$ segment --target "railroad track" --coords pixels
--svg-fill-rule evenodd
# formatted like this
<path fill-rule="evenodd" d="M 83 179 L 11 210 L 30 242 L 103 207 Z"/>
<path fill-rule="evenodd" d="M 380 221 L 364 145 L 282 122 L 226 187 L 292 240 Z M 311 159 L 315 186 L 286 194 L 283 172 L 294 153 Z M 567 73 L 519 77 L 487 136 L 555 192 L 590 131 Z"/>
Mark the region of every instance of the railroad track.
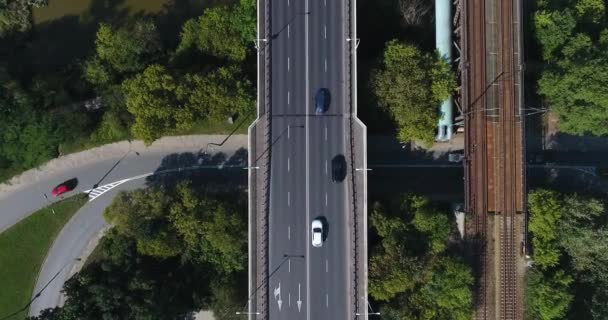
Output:
<path fill-rule="evenodd" d="M 485 0 L 466 0 L 462 2 L 463 22 L 463 52 L 466 59 L 462 82 L 465 89 L 463 96 L 463 102 L 465 115 L 466 141 L 465 150 L 467 161 L 465 172 L 466 189 L 465 210 L 472 215 L 473 221 L 471 228 L 470 237 L 473 241 L 473 249 L 477 259 L 477 298 L 476 319 L 486 319 L 488 315 L 487 299 L 488 274 L 487 270 L 488 262 L 486 252 L 487 243 L 486 239 L 487 225 L 487 175 L 478 173 L 487 171 L 486 151 L 487 147 L 487 135 L 485 121 L 485 93 L 486 87 L 485 72 L 485 24 L 484 20 L 485 12 Z"/>
<path fill-rule="evenodd" d="M 478 264 L 477 269 L 478 282 L 475 319 L 499 319 L 504 320 L 523 319 L 522 300 L 519 294 L 520 276 L 518 272 L 518 240 L 519 230 L 518 213 L 523 212 L 522 128 L 519 110 L 519 82 L 515 83 L 519 70 L 519 48 L 516 44 L 519 30 L 514 28 L 514 21 L 519 21 L 518 10 L 513 9 L 518 0 L 464 0 L 462 4 L 462 47 L 465 64 L 462 74 L 463 99 L 466 133 L 465 153 L 467 160 L 465 168 L 465 209 L 471 217 L 472 222 L 467 230 L 468 238 L 473 240 Z M 497 246 L 492 245 L 487 239 L 496 239 Z M 488 222 L 494 216 L 493 223 Z"/>
<path fill-rule="evenodd" d="M 498 207 L 500 214 L 499 220 L 500 244 L 500 319 L 520 319 L 517 292 L 518 281 L 517 270 L 517 253 L 516 235 L 517 215 L 519 204 L 518 183 L 521 183 L 521 173 L 518 169 L 518 159 L 521 155 L 522 150 L 518 148 L 519 126 L 516 117 L 519 111 L 515 96 L 515 78 L 513 22 L 514 18 L 514 0 L 504 1 L 499 1 L 498 13 L 500 46 L 499 55 L 499 67 L 504 77 L 499 86 L 501 99 L 500 111 L 498 125 L 500 133 L 496 137 L 500 142 L 501 150 L 499 179 L 500 183 L 496 189 L 500 189 L 499 196 Z"/>

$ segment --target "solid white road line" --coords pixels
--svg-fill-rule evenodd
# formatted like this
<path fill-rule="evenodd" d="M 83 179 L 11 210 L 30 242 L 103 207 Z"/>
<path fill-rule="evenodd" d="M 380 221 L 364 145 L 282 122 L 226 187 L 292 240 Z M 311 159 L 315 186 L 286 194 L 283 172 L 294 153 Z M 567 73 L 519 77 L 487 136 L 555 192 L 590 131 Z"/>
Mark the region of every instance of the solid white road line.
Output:
<path fill-rule="evenodd" d="M 310 129 L 308 113 L 309 114 L 309 99 L 306 99 L 305 109 L 306 119 L 306 126 L 305 124 L 306 132 L 306 211 L 306 286 L 306 299 L 305 297 L 306 305 L 306 320 L 311 320 L 310 311 L 310 286 L 310 227 L 310 197 L 309 193 L 310 189 L 310 175 L 309 150 L 310 146 L 309 142 L 309 127 Z M 308 13 L 305 17 L 305 62 L 305 95 L 308 96 L 309 92 L 309 33 L 308 35 L 309 27 L 309 17 Z M 309 12 L 309 0 L 306 0 L 305 5 L 305 12 Z M 298 311 L 300 311 L 301 300 L 298 296 Z"/>

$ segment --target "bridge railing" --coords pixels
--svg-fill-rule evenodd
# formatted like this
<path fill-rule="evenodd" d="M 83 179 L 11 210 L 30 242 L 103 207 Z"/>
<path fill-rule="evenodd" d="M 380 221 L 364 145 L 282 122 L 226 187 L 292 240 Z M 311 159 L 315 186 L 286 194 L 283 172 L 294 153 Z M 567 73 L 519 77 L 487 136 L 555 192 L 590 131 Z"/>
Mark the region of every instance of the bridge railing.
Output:
<path fill-rule="evenodd" d="M 352 221 L 351 238 L 351 256 L 355 263 L 352 264 L 350 286 L 352 290 L 350 299 L 351 303 L 351 319 L 367 319 L 367 205 L 367 167 L 366 144 L 366 127 L 357 117 L 357 47 L 359 43 L 356 30 L 356 0 L 345 0 L 346 8 L 345 26 L 346 54 L 345 78 L 346 94 L 346 104 L 349 108 L 347 138 L 347 152 L 351 165 L 350 171 L 349 192 L 351 196 L 351 207 L 349 220 Z M 357 317 L 356 312 L 363 315 Z"/>

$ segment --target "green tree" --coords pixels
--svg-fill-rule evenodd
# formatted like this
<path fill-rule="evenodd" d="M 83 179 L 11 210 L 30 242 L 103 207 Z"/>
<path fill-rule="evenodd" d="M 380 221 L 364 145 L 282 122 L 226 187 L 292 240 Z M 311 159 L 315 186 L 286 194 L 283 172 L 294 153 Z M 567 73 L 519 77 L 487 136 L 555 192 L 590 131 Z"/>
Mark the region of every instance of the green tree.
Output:
<path fill-rule="evenodd" d="M 50 115 L 43 116 L 34 109 L 32 98 L 15 82 L 10 79 L 0 84 L 0 167 L 9 167 L 21 169 L 28 169 L 54 157 L 58 154 L 57 147 L 62 140 L 61 134 L 54 122 L 54 117 Z"/>
<path fill-rule="evenodd" d="M 415 258 L 407 255 L 407 250 L 402 241 L 410 229 L 404 219 L 398 216 L 388 216 L 383 208 L 380 204 L 376 203 L 371 211 L 370 220 L 372 226 L 381 239 L 381 245 L 373 248 L 372 247 L 369 264 L 369 293 L 375 299 L 383 301 L 389 301 L 398 294 L 412 289 L 415 285 L 417 276 L 422 266 L 420 262 Z"/>
<path fill-rule="evenodd" d="M 380 105 L 391 113 L 398 126 L 400 140 L 406 141 L 419 140 L 428 145 L 432 144 L 434 137 L 434 132 L 438 118 L 437 105 L 443 100 L 455 89 L 456 85 L 454 76 L 451 70 L 439 56 L 424 53 L 414 45 L 404 44 L 394 40 L 387 43 L 384 53 L 381 68 L 375 71 L 372 77 L 372 87 Z"/>
<path fill-rule="evenodd" d="M 573 298 L 571 293 L 569 287 L 573 280 L 570 276 L 566 275 L 561 269 L 549 275 L 533 270 L 528 272 L 526 279 L 527 283 L 525 300 L 526 302 L 526 315 L 527 319 L 541 320 L 564 319 L 565 314 Z"/>
<path fill-rule="evenodd" d="M 446 249 L 446 244 L 451 228 L 448 216 L 444 213 L 437 210 L 433 207 L 428 199 L 417 196 L 412 198 L 412 206 L 415 213 L 412 223 L 415 228 L 426 236 L 429 248 L 432 254 L 437 254 L 442 252 Z"/>
<path fill-rule="evenodd" d="M 109 207 L 105 210 L 104 215 L 107 221 L 113 225 L 119 233 L 132 238 L 136 241 L 138 252 L 145 255 L 162 258 L 172 257 L 176 256 L 182 252 L 183 247 L 177 234 L 167 216 L 173 199 L 169 196 L 165 190 L 157 189 L 151 189 L 149 190 L 138 190 L 131 192 L 122 192 L 118 194 L 116 198 Z"/>
<path fill-rule="evenodd" d="M 0 38 L 15 32 L 24 32 L 29 30 L 31 26 L 31 12 L 32 8 L 37 8 L 45 6 L 48 2 L 45 0 L 0 0 Z"/>
<path fill-rule="evenodd" d="M 536 36 L 542 48 L 543 58 L 547 63 L 541 74 L 538 84 L 538 90 L 552 110 L 560 117 L 560 131 L 576 135 L 590 134 L 595 135 L 607 135 L 606 123 L 608 119 L 608 90 L 604 84 L 605 80 L 608 75 L 608 59 L 605 54 L 608 49 L 608 31 L 606 27 L 608 19 L 605 13 L 605 0 L 573 0 L 569 1 L 540 1 L 538 10 L 534 15 L 534 24 Z"/>
<path fill-rule="evenodd" d="M 227 205 L 223 202 L 204 196 L 197 195 L 188 182 L 182 182 L 174 188 L 154 188 L 120 193 L 104 214 L 107 221 L 115 226 L 119 233 L 135 239 L 139 254 L 160 258 L 166 258 L 180 256 L 185 260 L 201 263 L 208 263 L 217 271 L 226 274 L 246 270 L 247 232 L 245 220 L 238 207 Z"/>
<path fill-rule="evenodd" d="M 256 12 L 255 1 L 249 0 L 241 0 L 240 4 L 230 7 L 224 6 L 209 8 L 204 11 L 203 15 L 195 19 L 188 20 L 182 28 L 180 45 L 176 51 L 179 53 L 192 48 L 196 48 L 207 54 L 235 61 L 243 61 L 255 37 L 256 23 Z"/>
<path fill-rule="evenodd" d="M 104 87 L 111 84 L 123 75 L 138 72 L 142 70 L 160 54 L 162 48 L 160 38 L 154 23 L 148 20 L 137 20 L 123 26 L 116 28 L 104 23 L 100 24 L 96 35 L 95 48 L 95 55 L 85 62 L 83 71 L 85 79 L 91 83 L 100 87 Z"/>
<path fill-rule="evenodd" d="M 240 74 L 239 69 L 234 66 L 229 67 L 221 67 L 205 75 L 195 74 L 187 74 L 181 82 L 177 90 L 177 97 L 181 101 L 191 110 L 195 110 L 199 116 L 203 116 L 215 121 L 226 121 L 227 118 L 236 114 L 242 115 L 252 112 L 254 108 L 254 99 L 252 95 L 253 88 L 250 82 Z"/>
<path fill-rule="evenodd" d="M 384 248 L 379 248 L 372 251 L 369 263 L 369 293 L 375 300 L 384 301 L 389 301 L 398 294 L 412 290 L 416 284 L 417 279 L 422 268 L 422 264 L 417 258 L 408 256 L 401 253 L 397 247 L 390 245 L 384 245 Z"/>
<path fill-rule="evenodd" d="M 534 262 L 542 268 L 547 268 L 557 265 L 559 260 L 560 254 L 558 238 L 558 225 L 562 215 L 562 208 L 557 193 L 547 190 L 540 190 L 532 191 L 528 197 L 529 210 L 530 214 L 529 226 L 529 230 L 532 235 L 532 242 L 534 250 Z"/>
<path fill-rule="evenodd" d="M 148 144 L 163 135 L 177 128 L 185 129 L 192 125 L 194 118 L 194 112 L 178 102 L 176 91 L 179 82 L 169 72 L 166 68 L 160 65 L 151 65 L 140 74 L 131 79 L 126 80 L 121 87 L 125 93 L 127 110 L 134 116 L 134 124 L 131 129 L 135 137 L 143 140 Z"/>
<path fill-rule="evenodd" d="M 246 266 L 247 236 L 247 230 L 244 217 L 237 212 L 235 207 L 228 206 L 219 201 L 207 198 L 198 198 L 188 184 L 183 183 L 178 185 L 176 189 L 177 197 L 180 201 L 174 203 L 171 208 L 169 218 L 177 233 L 184 243 L 185 256 L 198 261 L 210 263 L 217 270 L 225 274 L 245 270 Z"/>
<path fill-rule="evenodd" d="M 420 315 L 416 318 L 428 320 L 434 319 L 439 320 L 470 320 L 473 309 L 473 300 L 472 287 L 474 280 L 469 267 L 457 259 L 445 257 L 440 259 L 434 266 L 430 280 L 422 285 L 419 290 L 415 290 L 409 299 L 410 308 L 416 310 L 415 313 Z"/>
<path fill-rule="evenodd" d="M 608 273 L 608 228 L 602 225 L 598 225 L 597 220 L 606 212 L 603 203 L 595 199 L 590 199 L 575 195 L 568 195 L 564 197 L 562 204 L 562 217 L 559 228 L 559 241 L 561 246 L 571 259 L 572 267 L 581 274 L 585 274 L 591 277 Z"/>

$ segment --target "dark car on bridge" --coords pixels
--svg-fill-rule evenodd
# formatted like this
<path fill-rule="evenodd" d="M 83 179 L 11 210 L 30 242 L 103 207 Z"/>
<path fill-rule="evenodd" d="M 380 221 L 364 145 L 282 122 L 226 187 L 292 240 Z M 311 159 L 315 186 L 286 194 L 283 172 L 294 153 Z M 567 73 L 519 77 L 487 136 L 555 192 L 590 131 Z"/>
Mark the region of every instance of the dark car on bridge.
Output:
<path fill-rule="evenodd" d="M 346 168 L 346 160 L 344 156 L 342 155 L 338 155 L 333 158 L 331 163 L 332 165 L 332 180 L 335 182 L 340 182 L 344 180 L 346 176 L 347 171 Z"/>
<path fill-rule="evenodd" d="M 330 103 L 330 99 L 331 99 L 329 90 L 326 88 L 320 88 L 315 95 L 315 113 L 320 114 L 320 113 L 324 113 L 328 110 Z"/>

